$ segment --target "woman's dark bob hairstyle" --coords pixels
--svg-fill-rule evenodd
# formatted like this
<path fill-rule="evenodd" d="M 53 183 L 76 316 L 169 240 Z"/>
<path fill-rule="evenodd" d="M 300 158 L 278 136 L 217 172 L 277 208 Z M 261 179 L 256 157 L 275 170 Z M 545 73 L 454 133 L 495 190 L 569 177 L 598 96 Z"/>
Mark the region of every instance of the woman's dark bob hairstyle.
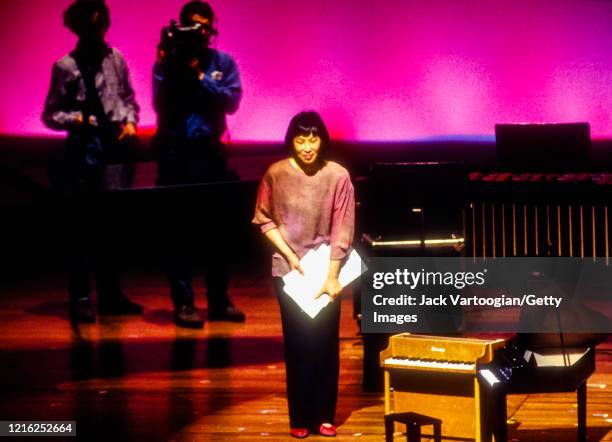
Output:
<path fill-rule="evenodd" d="M 293 139 L 298 136 L 307 136 L 311 134 L 314 134 L 319 136 L 321 140 L 321 147 L 318 156 L 320 160 L 326 159 L 327 153 L 330 143 L 330 138 L 328 130 L 320 115 L 314 111 L 306 111 L 296 114 L 291 120 L 285 136 L 285 147 L 293 157 L 294 153 Z"/>
<path fill-rule="evenodd" d="M 98 26 L 101 30 L 106 31 L 111 26 L 109 10 L 104 0 L 77 0 L 67 8 L 64 14 L 64 25 L 71 31 L 79 37 L 90 31 L 93 26 Z"/>

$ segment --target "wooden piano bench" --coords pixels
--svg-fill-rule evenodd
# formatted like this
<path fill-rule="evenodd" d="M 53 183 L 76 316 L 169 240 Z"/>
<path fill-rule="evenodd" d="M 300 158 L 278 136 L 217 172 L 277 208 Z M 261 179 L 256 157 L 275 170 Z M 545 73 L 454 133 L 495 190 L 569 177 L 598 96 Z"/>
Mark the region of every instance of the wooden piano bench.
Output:
<path fill-rule="evenodd" d="M 421 442 L 421 426 L 428 425 L 433 425 L 434 435 L 434 442 L 441 442 L 441 426 L 442 420 L 412 412 L 405 412 L 403 413 L 394 413 L 385 415 L 385 432 L 386 442 L 392 442 L 394 433 L 394 423 L 397 422 L 405 424 L 406 428 L 407 442 Z"/>

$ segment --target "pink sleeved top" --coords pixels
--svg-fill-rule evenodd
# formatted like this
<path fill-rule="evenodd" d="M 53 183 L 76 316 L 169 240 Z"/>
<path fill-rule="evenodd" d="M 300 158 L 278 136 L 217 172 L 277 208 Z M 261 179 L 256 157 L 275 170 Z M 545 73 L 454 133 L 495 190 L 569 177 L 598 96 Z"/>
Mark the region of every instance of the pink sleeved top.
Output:
<path fill-rule="evenodd" d="M 329 161 L 315 174 L 311 176 L 294 167 L 288 158 L 275 163 L 270 166 L 261 181 L 258 192 L 253 223 L 260 226 L 262 233 L 277 227 L 282 237 L 301 259 L 309 249 L 317 248 L 320 244 L 327 243 L 331 245 L 331 259 L 343 259 L 347 254 L 353 240 L 354 230 L 354 190 L 348 171 L 337 163 Z M 276 252 L 272 258 L 272 276 L 283 276 L 290 271 L 288 263 L 280 253 Z"/>

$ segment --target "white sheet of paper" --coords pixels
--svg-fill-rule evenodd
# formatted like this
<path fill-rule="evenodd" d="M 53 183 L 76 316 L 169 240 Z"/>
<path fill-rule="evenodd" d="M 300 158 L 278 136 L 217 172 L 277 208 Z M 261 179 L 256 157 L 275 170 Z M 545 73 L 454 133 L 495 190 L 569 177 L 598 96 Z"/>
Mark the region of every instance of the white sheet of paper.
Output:
<path fill-rule="evenodd" d="M 321 288 L 326 279 L 328 270 L 331 250 L 330 245 L 324 244 L 317 249 L 309 250 L 300 261 L 301 266 L 304 271 L 304 276 L 295 270 L 282 277 L 285 284 L 284 290 L 299 306 L 306 314 L 313 318 L 331 301 L 330 297 L 325 294 L 316 299 L 314 297 Z M 342 287 L 344 287 L 361 275 L 366 269 L 356 251 L 352 249 L 339 274 L 339 281 Z"/>

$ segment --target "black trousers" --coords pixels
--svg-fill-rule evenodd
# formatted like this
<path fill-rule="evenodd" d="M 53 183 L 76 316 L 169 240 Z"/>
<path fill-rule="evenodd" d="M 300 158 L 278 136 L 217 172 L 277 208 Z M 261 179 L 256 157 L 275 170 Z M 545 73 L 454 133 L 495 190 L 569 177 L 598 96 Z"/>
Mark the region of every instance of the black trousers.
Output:
<path fill-rule="evenodd" d="M 166 232 L 166 270 L 171 289 L 171 295 L 174 306 L 179 307 L 184 305 L 193 306 L 195 301 L 195 297 L 192 285 L 193 275 L 199 262 L 202 261 L 201 257 L 196 255 L 190 243 L 192 237 L 178 227 L 174 227 L 171 231 Z M 213 233 L 207 242 L 203 265 L 204 275 L 206 283 L 206 294 L 209 311 L 222 311 L 231 304 L 228 294 L 229 274 L 227 267 L 227 252 L 221 243 L 222 238 L 216 237 Z"/>
<path fill-rule="evenodd" d="M 291 428 L 308 428 L 312 431 L 317 431 L 320 424 L 334 422 L 338 389 L 339 367 L 339 344 L 340 300 L 329 304 L 313 319 L 306 315 L 283 290 L 284 283 L 281 278 L 274 278 L 274 283 L 280 307 L 283 331 L 285 352 L 287 392 L 290 423 Z"/>
<path fill-rule="evenodd" d="M 164 226 L 164 245 L 166 260 L 166 269 L 172 292 L 172 299 L 175 307 L 194 304 L 194 292 L 192 286 L 193 274 L 199 261 L 203 258 L 204 276 L 206 281 L 209 310 L 221 311 L 231 304 L 227 291 L 229 283 L 228 258 L 223 236 L 223 222 L 210 222 L 206 226 L 198 225 L 193 218 L 193 205 L 198 203 L 178 197 L 161 216 Z M 183 140 L 171 137 L 157 136 L 155 141 L 158 164 L 157 186 L 184 185 L 228 181 L 229 173 L 223 145 L 220 140 L 209 139 Z M 217 219 L 221 214 L 211 214 L 211 220 Z M 204 247 L 194 247 L 194 243 L 199 245 L 204 238 Z M 199 236 L 194 242 L 194 235 Z"/>
<path fill-rule="evenodd" d="M 90 274 L 94 273 L 96 280 L 96 289 L 98 297 L 98 305 L 111 305 L 124 295 L 121 288 L 121 273 L 116 262 L 118 258 L 96 238 L 85 244 L 78 244 L 79 239 L 75 237 L 69 240 L 73 243 L 68 249 L 70 253 L 67 257 L 69 298 L 72 305 L 79 300 L 89 300 L 91 295 Z M 87 235 L 77 235 L 81 241 L 88 241 Z M 74 236 L 75 229 L 71 232 Z"/>
<path fill-rule="evenodd" d="M 89 278 L 91 273 L 95 273 L 98 304 L 112 304 L 123 295 L 121 288 L 121 274 L 117 265 L 119 244 L 112 232 L 111 224 L 121 218 L 115 213 L 108 213 L 108 208 L 105 208 L 103 194 L 107 190 L 106 173 L 107 164 L 112 153 L 122 151 L 126 153 L 125 160 L 132 148 L 130 144 L 134 141 L 120 143 L 109 141 L 116 139 L 115 134 L 109 133 L 96 133 L 92 131 L 70 133 L 66 143 L 65 154 L 60 163 L 54 165 L 50 171 L 52 183 L 59 196 L 58 211 L 62 221 L 63 230 L 61 243 L 66 253 L 66 264 L 68 276 L 68 288 L 71 305 L 78 300 L 90 299 L 91 289 Z"/>

